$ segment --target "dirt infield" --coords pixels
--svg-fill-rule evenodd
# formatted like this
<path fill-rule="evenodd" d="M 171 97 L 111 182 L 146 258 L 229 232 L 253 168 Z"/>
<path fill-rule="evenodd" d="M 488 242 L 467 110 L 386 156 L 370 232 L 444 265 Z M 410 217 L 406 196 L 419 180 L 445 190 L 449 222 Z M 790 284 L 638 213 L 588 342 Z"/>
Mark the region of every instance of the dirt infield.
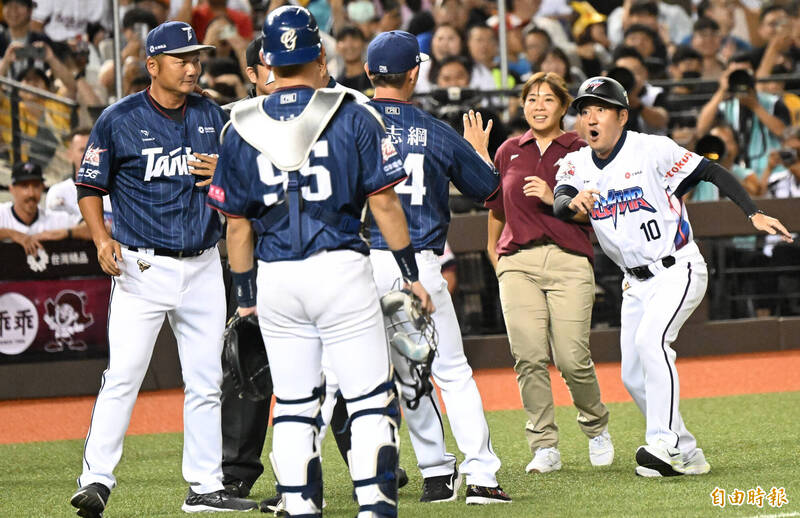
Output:
<path fill-rule="evenodd" d="M 781 352 L 682 359 L 677 362 L 681 384 L 681 397 L 688 398 L 789 391 L 800 391 L 800 351 Z M 0 403 L 0 443 L 11 443 L 84 438 L 86 434 L 94 401 L 94 396 L 50 399 L 6 401 Z M 128 434 L 142 434 L 182 431 L 182 390 L 171 390 L 142 393 L 135 406 Z M 508 410 L 522 408 L 513 369 L 490 369 L 477 371 L 475 375 L 486 410 Z M 604 402 L 631 401 L 620 380 L 618 363 L 597 364 L 597 371 Z M 555 405 L 570 405 L 571 401 L 568 391 L 558 372 L 551 368 Z"/>

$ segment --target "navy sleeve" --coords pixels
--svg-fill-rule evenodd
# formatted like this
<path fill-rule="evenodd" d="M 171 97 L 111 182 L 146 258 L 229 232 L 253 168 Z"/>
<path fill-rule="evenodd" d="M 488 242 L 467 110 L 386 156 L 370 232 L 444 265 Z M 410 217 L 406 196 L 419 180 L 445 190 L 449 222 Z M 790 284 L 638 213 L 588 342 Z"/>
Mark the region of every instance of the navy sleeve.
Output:
<path fill-rule="evenodd" d="M 368 113 L 364 107 L 359 107 L 353 118 L 353 129 L 355 136 L 355 141 L 363 174 L 363 183 L 366 194 L 370 195 L 396 184 L 407 176 L 400 155 L 389 137 L 385 135 L 384 129 L 375 117 Z"/>
<path fill-rule="evenodd" d="M 76 179 L 76 185 L 82 185 L 100 190 L 106 193 L 110 192 L 113 175 L 113 165 L 115 157 L 115 150 L 112 135 L 113 131 L 109 109 L 105 109 L 93 127 Z"/>
<path fill-rule="evenodd" d="M 251 189 L 247 181 L 252 169 L 255 164 L 249 164 L 249 168 L 245 166 L 243 155 L 246 155 L 244 148 L 244 142 L 233 127 L 229 127 L 224 138 L 212 183 L 209 187 L 207 203 L 211 207 L 231 217 L 241 217 L 245 216 L 248 201 L 247 196 Z"/>
<path fill-rule="evenodd" d="M 479 202 L 485 202 L 497 192 L 500 184 L 500 178 L 495 168 L 484 161 L 466 140 L 450 128 L 446 126 L 445 135 L 445 144 L 453 153 L 453 159 L 451 171 L 451 180 L 461 193 Z"/>

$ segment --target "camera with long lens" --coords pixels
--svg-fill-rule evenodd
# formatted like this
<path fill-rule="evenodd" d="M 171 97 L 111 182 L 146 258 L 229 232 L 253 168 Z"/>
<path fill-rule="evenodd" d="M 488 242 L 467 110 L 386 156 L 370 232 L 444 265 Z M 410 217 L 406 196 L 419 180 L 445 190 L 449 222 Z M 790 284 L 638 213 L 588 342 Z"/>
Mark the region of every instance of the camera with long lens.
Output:
<path fill-rule="evenodd" d="M 710 160 L 719 161 L 723 159 L 727 151 L 724 141 L 718 137 L 708 134 L 698 140 L 695 146 L 695 152 L 700 155 Z"/>
<path fill-rule="evenodd" d="M 746 94 L 752 91 L 755 87 L 755 77 L 747 70 L 739 69 L 730 73 L 728 80 L 728 91 L 732 94 Z"/>
<path fill-rule="evenodd" d="M 778 150 L 781 161 L 785 167 L 789 167 L 798 162 L 798 151 L 793 148 L 782 148 Z"/>

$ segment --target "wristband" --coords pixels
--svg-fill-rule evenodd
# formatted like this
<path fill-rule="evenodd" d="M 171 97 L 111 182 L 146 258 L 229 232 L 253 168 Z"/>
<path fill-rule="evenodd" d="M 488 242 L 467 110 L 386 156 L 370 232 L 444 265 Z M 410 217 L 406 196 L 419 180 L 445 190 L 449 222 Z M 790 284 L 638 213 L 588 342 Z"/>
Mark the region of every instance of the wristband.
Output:
<path fill-rule="evenodd" d="M 255 268 L 251 268 L 249 271 L 241 273 L 231 271 L 233 284 L 234 284 L 235 289 L 238 307 L 251 307 L 256 306 L 256 272 Z"/>
<path fill-rule="evenodd" d="M 73 237 L 72 233 L 72 229 L 70 228 L 68 228 L 67 231 L 67 239 L 72 239 Z"/>
<path fill-rule="evenodd" d="M 755 215 L 760 214 L 766 214 L 761 210 L 757 210 L 757 211 L 749 215 L 748 214 L 748 219 L 752 219 Z"/>
<path fill-rule="evenodd" d="M 401 271 L 401 274 L 405 282 L 411 284 L 419 280 L 419 274 L 415 256 L 415 252 L 411 244 L 400 250 L 392 250 L 395 259 Z"/>

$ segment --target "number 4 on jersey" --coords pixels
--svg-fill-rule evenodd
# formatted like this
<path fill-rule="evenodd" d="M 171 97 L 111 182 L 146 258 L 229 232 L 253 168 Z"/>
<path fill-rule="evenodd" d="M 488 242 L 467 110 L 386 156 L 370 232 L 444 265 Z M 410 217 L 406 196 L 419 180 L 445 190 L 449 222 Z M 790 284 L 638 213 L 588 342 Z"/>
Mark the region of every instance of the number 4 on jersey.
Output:
<path fill-rule="evenodd" d="M 424 168 L 423 170 L 424 155 L 420 153 L 409 153 L 406 157 L 403 164 L 404 169 L 408 176 L 405 182 L 398 184 L 395 188 L 396 193 L 401 194 L 411 194 L 411 205 L 422 205 L 426 190 L 424 182 Z"/>

